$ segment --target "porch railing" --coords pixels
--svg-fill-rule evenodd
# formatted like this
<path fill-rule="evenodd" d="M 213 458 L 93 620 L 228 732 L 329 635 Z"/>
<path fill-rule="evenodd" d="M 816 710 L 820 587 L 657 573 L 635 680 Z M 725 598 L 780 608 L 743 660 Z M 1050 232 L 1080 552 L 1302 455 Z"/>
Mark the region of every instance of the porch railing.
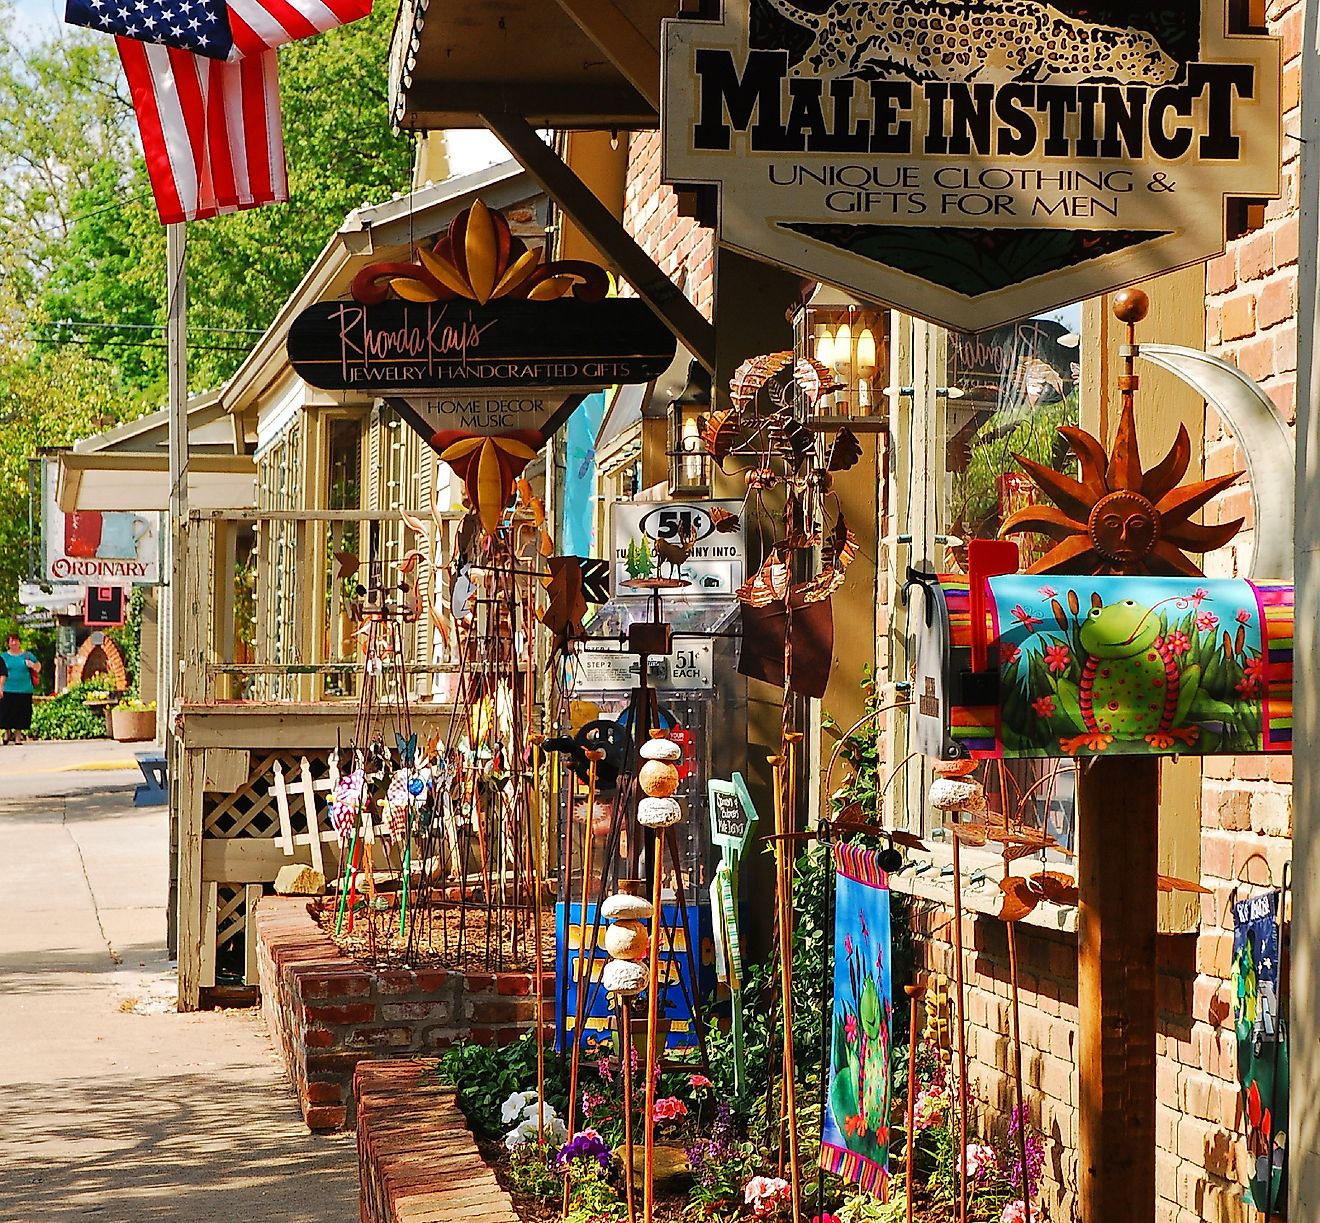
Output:
<path fill-rule="evenodd" d="M 436 579 L 435 558 L 448 555 L 462 510 L 444 511 L 433 517 L 429 508 L 409 515 L 424 526 L 421 533 L 406 525 L 398 510 L 328 510 L 221 509 L 192 511 L 183 534 L 185 584 L 181 695 L 185 704 L 300 702 L 354 700 L 364 665 L 357 636 L 358 622 L 350 613 L 358 582 L 365 586 L 377 562 L 388 584 L 397 582 L 397 566 L 411 549 L 422 551 L 424 559 L 411 576 L 423 582 L 421 618 L 403 626 L 403 665 L 412 699 L 431 699 L 442 677 L 458 669 L 451 643 L 436 629 L 428 603 L 445 615 L 448 593 Z M 358 557 L 358 569 L 348 575 L 348 556 Z"/>

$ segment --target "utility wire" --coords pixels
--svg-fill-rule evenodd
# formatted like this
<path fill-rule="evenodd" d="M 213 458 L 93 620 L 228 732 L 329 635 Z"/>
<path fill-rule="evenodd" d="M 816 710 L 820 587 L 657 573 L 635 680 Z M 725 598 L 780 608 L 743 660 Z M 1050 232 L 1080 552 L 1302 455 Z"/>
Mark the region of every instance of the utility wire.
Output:
<path fill-rule="evenodd" d="M 145 330 L 161 332 L 165 330 L 165 324 L 122 323 L 64 319 L 42 324 L 43 329 L 112 329 Z M 265 328 L 231 328 L 202 326 L 190 323 L 189 330 L 229 334 L 248 334 L 259 335 L 264 334 Z"/>
<path fill-rule="evenodd" d="M 169 346 L 164 342 L 121 340 L 95 340 L 63 339 L 45 336 L 34 336 L 30 337 L 35 343 L 59 346 L 69 345 L 103 347 L 125 347 L 163 349 Z M 189 351 L 251 352 L 250 346 L 234 345 L 196 345 L 189 343 Z"/>

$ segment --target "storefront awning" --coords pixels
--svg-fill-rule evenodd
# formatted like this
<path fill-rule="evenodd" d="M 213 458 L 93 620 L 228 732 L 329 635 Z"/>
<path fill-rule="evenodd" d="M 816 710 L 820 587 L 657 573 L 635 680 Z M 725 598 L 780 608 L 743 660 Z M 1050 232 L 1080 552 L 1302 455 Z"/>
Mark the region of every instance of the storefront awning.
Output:
<path fill-rule="evenodd" d="M 391 91 L 395 122 L 406 129 L 479 128 L 492 111 L 521 115 L 537 127 L 585 130 L 657 126 L 660 21 L 678 11 L 673 0 L 463 0 L 404 0 L 396 25 L 391 57 Z"/>
<path fill-rule="evenodd" d="M 169 503 L 168 459 L 166 455 L 102 452 L 85 454 L 63 453 L 57 459 L 56 501 L 61 511 L 165 511 Z M 193 455 L 188 466 L 187 495 L 190 509 L 250 508 L 256 505 L 256 467 L 250 455 Z"/>

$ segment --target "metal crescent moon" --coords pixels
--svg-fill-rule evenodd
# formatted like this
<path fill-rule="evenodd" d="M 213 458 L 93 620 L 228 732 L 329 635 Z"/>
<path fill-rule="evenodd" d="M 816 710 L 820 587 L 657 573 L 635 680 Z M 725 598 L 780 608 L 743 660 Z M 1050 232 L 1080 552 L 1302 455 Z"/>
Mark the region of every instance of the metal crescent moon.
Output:
<path fill-rule="evenodd" d="M 1256 529 L 1252 530 L 1252 550 L 1244 576 L 1260 579 L 1293 580 L 1295 452 L 1293 441 L 1270 399 L 1255 381 L 1231 364 L 1203 351 L 1176 345 L 1144 344 L 1133 347 L 1135 354 L 1169 371 L 1200 394 L 1221 416 L 1239 442 L 1244 453 L 1254 505 Z M 1264 523 L 1272 524 L 1268 531 L 1259 528 Z"/>

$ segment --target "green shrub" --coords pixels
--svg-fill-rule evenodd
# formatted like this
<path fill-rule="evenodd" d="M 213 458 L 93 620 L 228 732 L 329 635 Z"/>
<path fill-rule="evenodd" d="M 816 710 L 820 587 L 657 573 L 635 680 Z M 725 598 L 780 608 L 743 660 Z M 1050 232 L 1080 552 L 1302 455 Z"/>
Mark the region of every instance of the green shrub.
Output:
<path fill-rule="evenodd" d="M 459 1106 L 475 1131 L 486 1138 L 497 1138 L 508 1128 L 501 1119 L 501 1107 L 512 1093 L 535 1088 L 537 1080 L 537 1047 L 533 1033 L 526 1033 L 516 1041 L 501 1047 L 479 1045 L 465 1042 L 456 1043 L 441 1054 L 438 1071 L 444 1081 L 456 1087 Z M 547 1049 L 545 1057 L 546 1076 L 545 1101 L 562 1113 L 567 1106 L 567 1087 L 564 1062 L 552 1049 Z"/>
<path fill-rule="evenodd" d="M 93 678 L 74 685 L 57 697 L 34 705 L 31 732 L 33 738 L 52 740 L 75 740 L 105 737 L 105 716 L 98 710 L 88 708 L 84 700 L 91 694 L 103 695 L 109 685 L 105 678 Z"/>

